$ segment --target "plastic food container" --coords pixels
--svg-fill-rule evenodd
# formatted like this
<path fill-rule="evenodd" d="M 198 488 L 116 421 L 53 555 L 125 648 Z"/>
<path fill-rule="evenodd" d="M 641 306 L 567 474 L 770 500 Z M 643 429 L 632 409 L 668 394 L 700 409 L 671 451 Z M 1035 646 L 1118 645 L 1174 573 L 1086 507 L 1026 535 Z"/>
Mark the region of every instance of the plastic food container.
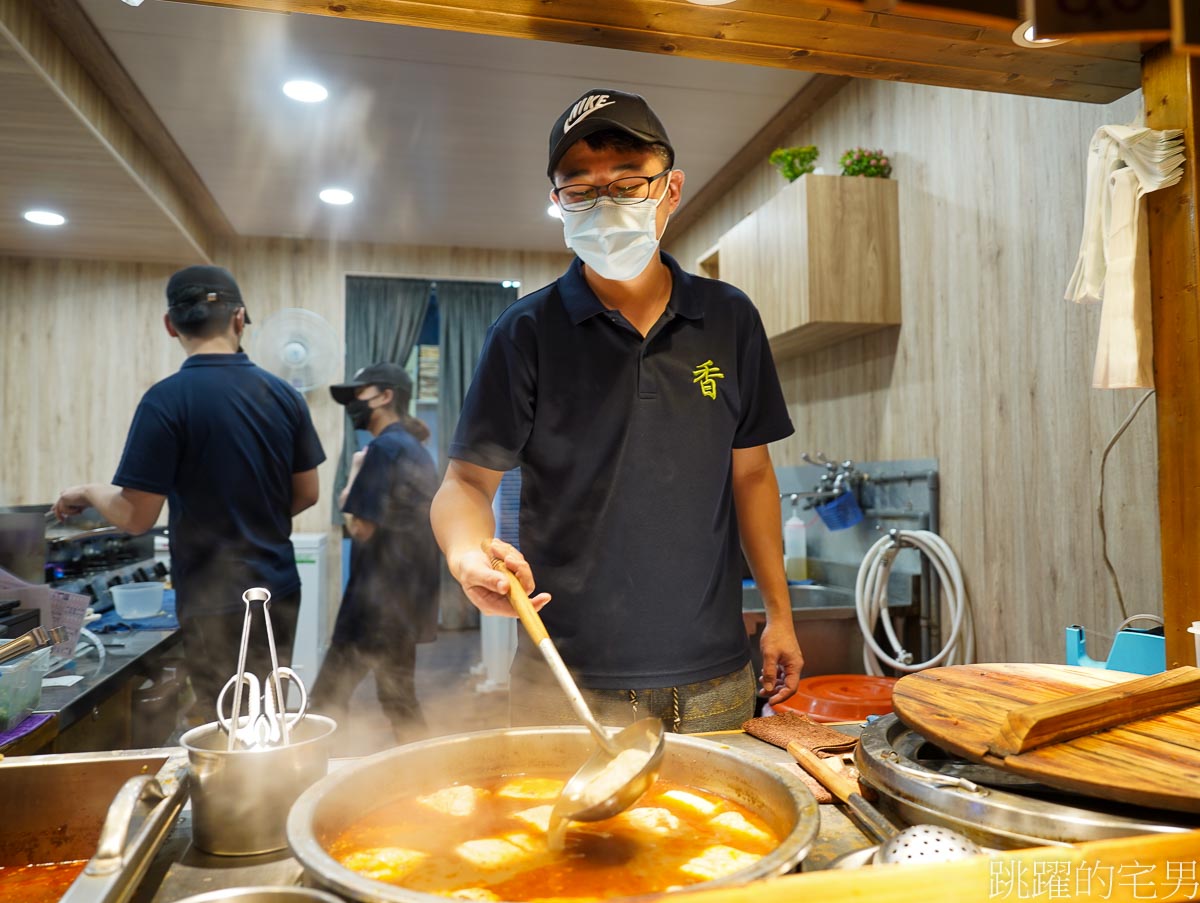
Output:
<path fill-rule="evenodd" d="M 827 723 L 863 721 L 870 715 L 885 715 L 892 712 L 892 692 L 896 678 L 851 674 L 831 674 L 801 679 L 793 696 L 773 707 L 778 710 L 788 710 L 807 715 L 814 721 Z"/>
<path fill-rule="evenodd" d="M 40 702 L 42 689 L 42 680 L 50 668 L 51 649 L 47 647 L 33 651 L 10 662 L 0 665 L 0 731 L 7 731 L 28 717 Z"/>
<path fill-rule="evenodd" d="M 164 582 L 143 582 L 115 585 L 110 590 L 116 612 L 122 619 L 139 619 L 152 617 L 162 613 Z"/>

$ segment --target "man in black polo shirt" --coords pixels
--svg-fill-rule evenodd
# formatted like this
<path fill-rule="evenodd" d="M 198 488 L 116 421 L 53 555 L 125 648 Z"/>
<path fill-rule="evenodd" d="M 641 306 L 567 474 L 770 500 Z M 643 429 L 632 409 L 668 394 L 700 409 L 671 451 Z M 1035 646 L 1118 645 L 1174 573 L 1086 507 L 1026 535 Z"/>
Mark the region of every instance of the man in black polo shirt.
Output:
<path fill-rule="evenodd" d="M 179 371 L 149 388 L 136 410 L 113 484 L 87 484 L 64 491 L 53 508 L 61 520 L 90 506 L 118 528 L 136 534 L 151 529 L 167 501 L 172 578 L 188 669 L 197 700 L 189 720 L 199 723 L 214 721 L 216 698 L 224 682 L 236 672 L 244 606 L 240 596 L 249 587 L 262 586 L 272 591 L 271 616 L 282 663 L 289 661 L 299 611 L 300 583 L 290 539 L 292 517 L 318 501 L 317 467 L 325 457 L 303 397 L 286 382 L 253 364 L 241 350 L 240 340 L 248 319 L 238 286 L 226 269 L 195 265 L 174 274 L 167 285 L 166 332 L 181 343 L 188 356 Z M 264 678 L 271 667 L 261 613 L 256 611 L 246 667 Z"/>
<path fill-rule="evenodd" d="M 742 291 L 686 273 L 657 246 L 685 182 L 662 124 L 640 96 L 612 90 L 587 91 L 559 117 L 550 134 L 551 197 L 562 213 L 566 243 L 580 258 L 554 283 L 516 302 L 492 325 L 449 452 L 451 461 L 433 507 L 433 525 L 452 572 L 474 604 L 486 613 L 512 615 L 504 579 L 490 568 L 484 544 L 505 561 L 532 593 L 553 639 L 601 719 L 617 724 L 651 712 L 677 731 L 733 729 L 753 715 L 755 684 L 741 611 L 741 551 L 745 553 L 766 601 L 761 692 L 773 704 L 793 694 L 803 662 L 793 625 L 783 567 L 778 488 L 766 445 L 793 432 L 759 315 Z M 575 716 L 524 634 L 511 672 L 510 715 L 514 723 L 570 722 Z M 493 537 L 491 501 L 504 471 L 521 467 L 520 552 Z"/>

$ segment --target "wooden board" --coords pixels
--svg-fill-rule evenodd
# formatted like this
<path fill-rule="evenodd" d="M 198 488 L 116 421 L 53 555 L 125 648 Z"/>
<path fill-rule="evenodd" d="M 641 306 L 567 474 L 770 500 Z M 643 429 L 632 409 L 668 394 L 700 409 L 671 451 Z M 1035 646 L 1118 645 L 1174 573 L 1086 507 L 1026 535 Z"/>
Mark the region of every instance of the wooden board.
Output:
<path fill-rule="evenodd" d="M 1053 787 L 1132 804 L 1200 813 L 1200 705 L 1132 722 L 1087 736 L 1000 759 L 988 753 L 988 746 L 1012 708 L 1060 699 L 1085 691 L 1138 679 L 1140 675 L 1089 668 L 1038 664 L 982 664 L 937 668 L 903 677 L 895 686 L 893 701 L 895 713 L 905 724 L 939 747 L 972 760 L 1026 776 Z"/>

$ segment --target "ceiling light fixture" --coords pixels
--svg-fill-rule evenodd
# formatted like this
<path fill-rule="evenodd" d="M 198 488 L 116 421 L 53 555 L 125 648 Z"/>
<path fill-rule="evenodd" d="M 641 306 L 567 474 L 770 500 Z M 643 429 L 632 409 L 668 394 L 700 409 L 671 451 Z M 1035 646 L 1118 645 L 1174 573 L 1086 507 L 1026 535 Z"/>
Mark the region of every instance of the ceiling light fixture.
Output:
<path fill-rule="evenodd" d="M 562 218 L 562 214 L 560 209 L 557 204 L 551 203 L 548 207 L 546 212 L 550 217 L 561 220 Z"/>
<path fill-rule="evenodd" d="M 307 80 L 288 80 L 282 87 L 283 93 L 291 99 L 304 103 L 317 103 L 325 100 L 328 96 L 328 90 L 319 83 Z"/>
<path fill-rule="evenodd" d="M 698 5 L 711 6 L 727 5 L 729 3 L 733 2 L 733 0 L 689 0 L 694 4 Z"/>
<path fill-rule="evenodd" d="M 351 204 L 354 200 L 354 195 L 349 191 L 344 189 L 331 187 L 323 190 L 319 193 L 320 200 L 328 204 L 341 206 Z"/>
<path fill-rule="evenodd" d="M 29 210 L 24 213 L 24 217 L 27 221 L 38 225 L 54 227 L 64 225 L 67 219 L 62 215 L 56 212 L 45 210 Z"/>
<path fill-rule="evenodd" d="M 137 7 L 142 4 L 143 0 L 123 0 L 123 2 L 132 7 Z"/>
<path fill-rule="evenodd" d="M 1019 24 L 1012 34 L 1012 39 L 1018 46 L 1041 49 L 1065 43 L 1067 39 L 1037 38 L 1034 20 L 1030 19 Z"/>
<path fill-rule="evenodd" d="M 505 288 L 519 288 L 521 285 L 521 281 L 511 280 L 505 280 L 500 284 Z"/>

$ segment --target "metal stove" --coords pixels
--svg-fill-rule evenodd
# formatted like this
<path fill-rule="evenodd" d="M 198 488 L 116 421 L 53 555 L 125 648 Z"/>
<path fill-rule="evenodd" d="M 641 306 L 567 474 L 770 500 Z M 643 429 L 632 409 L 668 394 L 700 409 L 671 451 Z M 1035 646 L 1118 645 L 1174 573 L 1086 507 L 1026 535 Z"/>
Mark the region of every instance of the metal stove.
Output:
<path fill-rule="evenodd" d="M 938 824 L 962 832 L 985 847 L 1008 849 L 1047 844 L 1065 844 L 1146 833 L 1179 833 L 1200 828 L 1200 817 L 1178 812 L 1141 808 L 1057 790 L 1014 774 L 948 754 L 902 723 L 895 714 L 874 720 L 863 728 L 854 759 L 862 780 L 878 790 L 877 806 L 896 820 L 908 824 Z"/>
<path fill-rule="evenodd" d="M 76 523 L 74 518 L 69 524 L 49 528 L 46 533 L 45 582 L 54 587 L 89 596 L 93 610 L 102 611 L 112 607 L 111 587 L 125 583 L 163 580 L 169 572 L 165 563 L 155 559 L 153 532 L 136 536 L 121 532 L 103 523 Z"/>

